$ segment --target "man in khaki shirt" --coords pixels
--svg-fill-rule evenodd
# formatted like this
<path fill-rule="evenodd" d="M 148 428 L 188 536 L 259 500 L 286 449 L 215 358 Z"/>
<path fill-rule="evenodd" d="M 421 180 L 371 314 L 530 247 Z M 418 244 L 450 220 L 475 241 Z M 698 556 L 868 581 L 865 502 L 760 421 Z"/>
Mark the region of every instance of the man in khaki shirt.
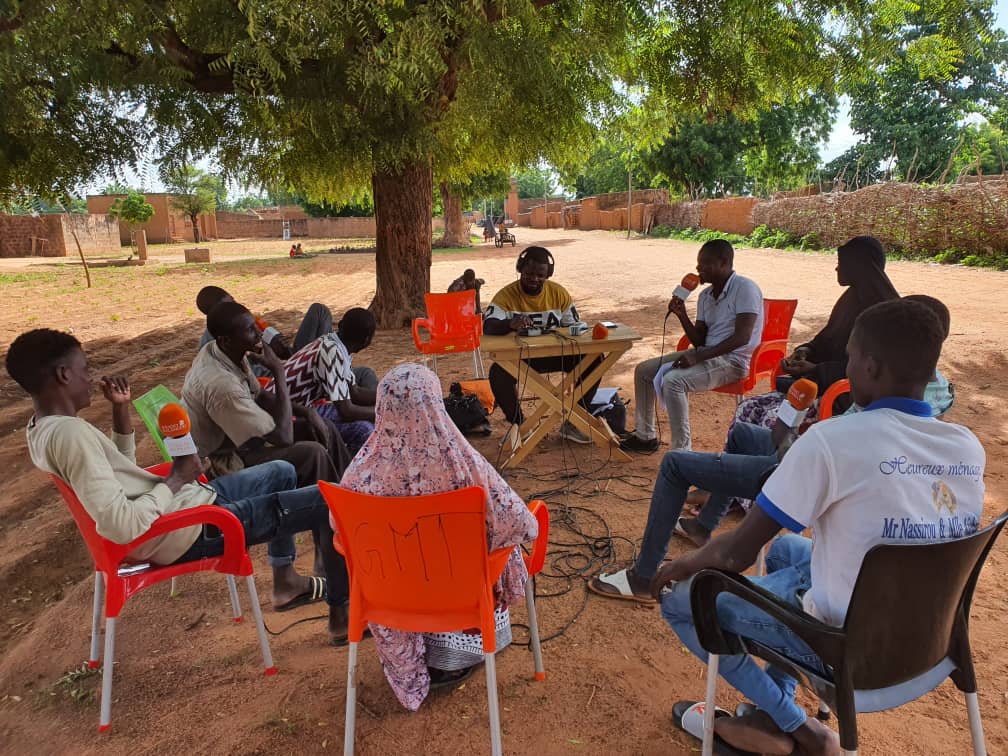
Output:
<path fill-rule="evenodd" d="M 112 406 L 112 440 L 76 414 L 90 405 L 93 383 L 87 359 L 78 340 L 70 334 L 41 328 L 20 335 L 8 350 L 6 365 L 9 375 L 32 396 L 34 411 L 27 430 L 29 452 L 36 467 L 65 481 L 74 491 L 102 537 L 126 545 L 147 532 L 160 515 L 206 504 L 216 504 L 229 510 L 243 523 L 246 545 L 290 541 L 294 533 L 311 530 L 324 563 L 328 586 L 330 641 L 345 642 L 348 586 L 345 562 L 333 549 L 327 508 L 316 486 L 297 489 L 294 467 L 281 461 L 259 466 L 203 484 L 198 481 L 205 464 L 197 455 L 176 458 L 168 475 L 162 478 L 135 465 L 135 445 L 130 412 L 131 390 L 125 377 L 102 377 L 101 390 Z M 223 553 L 223 537 L 195 525 L 149 540 L 129 553 L 128 560 L 162 565 L 201 559 Z M 273 568 L 273 608 L 289 608 L 320 592 L 319 580 L 298 575 L 292 564 Z"/>
<path fill-rule="evenodd" d="M 299 486 L 313 485 L 321 480 L 337 483 L 349 461 L 349 454 L 337 431 L 312 409 L 291 401 L 283 361 L 266 345 L 251 313 L 242 305 L 232 301 L 224 301 L 215 306 L 207 318 L 207 327 L 214 339 L 201 348 L 185 378 L 181 394 L 181 402 L 190 415 L 193 438 L 201 455 L 210 457 L 215 471 L 223 472 L 278 459 L 290 462 L 296 467 Z M 276 378 L 273 391 L 262 391 L 252 370 L 250 359 L 265 367 Z"/>

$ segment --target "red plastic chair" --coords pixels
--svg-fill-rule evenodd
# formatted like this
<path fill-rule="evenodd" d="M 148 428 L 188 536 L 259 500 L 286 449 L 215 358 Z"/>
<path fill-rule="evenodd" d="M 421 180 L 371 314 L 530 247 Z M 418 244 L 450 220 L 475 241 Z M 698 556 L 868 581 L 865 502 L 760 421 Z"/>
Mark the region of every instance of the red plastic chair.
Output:
<path fill-rule="evenodd" d="M 787 355 L 787 344 L 792 318 L 797 306 L 797 300 L 764 299 L 764 322 L 761 340 L 751 356 L 749 374 L 744 379 L 715 388 L 714 391 L 735 395 L 739 404 L 745 394 L 753 390 L 760 380 L 767 378 L 772 383 L 780 372 L 780 363 Z M 685 333 L 678 342 L 677 351 L 684 351 L 690 347 L 690 342 Z"/>
<path fill-rule="evenodd" d="M 473 356 L 475 378 L 485 378 L 480 347 L 482 331 L 482 319 L 475 306 L 475 291 L 468 290 L 460 292 L 425 294 L 427 317 L 414 319 L 412 323 L 412 334 L 417 350 L 432 359 L 434 372 L 437 373 L 437 355 L 471 352 Z M 420 331 L 421 327 L 427 331 L 429 340 L 422 340 Z"/>
<path fill-rule="evenodd" d="M 836 399 L 840 396 L 850 392 L 850 383 L 848 379 L 842 379 L 831 384 L 821 397 L 819 401 L 818 418 L 819 422 L 833 417 L 833 406 Z"/>
<path fill-rule="evenodd" d="M 228 575 L 230 595 L 235 622 L 241 622 L 242 614 L 232 575 L 245 575 L 267 677 L 276 673 L 266 633 L 253 575 L 252 563 L 245 547 L 245 537 L 241 523 L 230 511 L 218 506 L 208 505 L 195 507 L 163 515 L 140 537 L 126 544 L 117 544 L 99 535 L 94 522 L 72 489 L 58 477 L 51 475 L 52 480 L 66 502 L 95 563 L 95 589 L 90 653 L 87 665 L 93 669 L 99 666 L 99 645 L 102 606 L 105 614 L 104 666 L 102 678 L 99 733 L 110 728 L 116 621 L 127 599 L 144 588 L 180 575 L 211 570 Z M 160 567 L 151 565 L 139 570 L 135 566 L 123 565 L 126 556 L 139 545 L 161 535 L 190 526 L 205 524 L 215 525 L 221 532 L 225 546 L 222 556 L 175 565 Z M 172 463 L 162 463 L 146 469 L 157 475 L 167 475 Z"/>
<path fill-rule="evenodd" d="M 337 525 L 335 546 L 345 556 L 350 580 L 348 688 L 347 692 L 344 754 L 354 753 L 357 647 L 368 622 L 412 632 L 449 632 L 471 627 L 481 628 L 486 672 L 492 751 L 495 756 L 502 754 L 495 660 L 495 634 L 493 589 L 514 549 L 508 547 L 487 553 L 485 492 L 479 486 L 421 497 L 380 497 L 356 493 L 321 480 L 318 484 Z M 524 557 L 530 576 L 539 573 L 545 560 L 550 518 L 544 501 L 532 501 L 529 506 L 540 524 L 531 554 Z M 545 680 L 534 595 L 534 581 L 525 587 L 536 680 Z"/>

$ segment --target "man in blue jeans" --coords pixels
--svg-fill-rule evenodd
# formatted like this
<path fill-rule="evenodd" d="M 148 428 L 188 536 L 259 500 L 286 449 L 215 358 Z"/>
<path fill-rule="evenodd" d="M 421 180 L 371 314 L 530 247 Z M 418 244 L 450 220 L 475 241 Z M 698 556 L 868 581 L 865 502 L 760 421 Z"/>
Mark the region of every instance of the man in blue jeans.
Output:
<path fill-rule="evenodd" d="M 28 448 L 34 465 L 68 483 L 93 521 L 99 535 L 118 544 L 131 543 L 147 532 L 162 515 L 214 502 L 232 511 L 243 524 L 247 544 L 270 542 L 274 605 L 289 604 L 316 582 L 298 574 L 293 565 L 293 533 L 310 530 L 315 537 L 329 585 L 329 635 L 332 643 L 346 642 L 346 601 L 349 594 L 345 560 L 335 552 L 327 507 L 316 485 L 295 490 L 296 471 L 289 462 L 278 461 L 249 468 L 206 485 L 199 481 L 206 463 L 196 455 L 176 457 L 167 476 L 155 475 L 136 465 L 134 436 L 130 411 L 131 390 L 128 381 L 122 376 L 103 376 L 99 387 L 112 408 L 112 434 L 111 439 L 77 414 L 90 405 L 94 384 L 86 355 L 75 336 L 50 329 L 35 329 L 15 338 L 6 356 L 7 373 L 31 396 L 34 412 L 27 429 Z M 172 531 L 139 544 L 127 556 L 128 563 L 165 565 L 223 553 L 223 542 L 215 528 L 196 525 Z"/>
<path fill-rule="evenodd" d="M 690 604 L 691 577 L 705 568 L 740 573 L 754 563 L 760 550 L 784 527 L 796 534 L 811 527 L 816 543 L 792 534 L 773 542 L 766 562 L 768 574 L 751 581 L 821 621 L 841 628 L 865 553 L 878 544 L 943 540 L 976 532 L 983 509 L 985 453 L 969 429 L 935 419 L 930 405 L 922 399 L 934 372 L 944 336 L 939 318 L 924 304 L 903 299 L 886 301 L 865 310 L 857 319 L 847 346 L 852 399 L 864 411 L 814 425 L 793 444 L 738 527 L 696 550 L 661 566 L 652 582 L 652 595 L 660 601 L 662 614 L 683 644 L 702 660 L 708 658 L 698 640 Z M 772 666 L 765 669 L 748 655 L 721 656 L 719 674 L 757 706 L 753 714 L 715 719 L 715 734 L 735 748 L 769 754 L 800 753 L 833 756 L 840 753 L 838 736 L 795 703 L 796 680 Z M 757 641 L 814 668 L 822 665 L 808 646 L 780 623 L 736 596 L 725 594 L 717 599 L 717 621 L 725 631 Z"/>
<path fill-rule="evenodd" d="M 709 515 L 712 519 L 709 529 L 714 530 L 727 509 L 732 496 L 754 498 L 759 491 L 763 480 L 778 462 L 778 453 L 769 430 L 738 422 L 730 434 L 725 452 L 713 454 L 680 450 L 669 452 L 664 456 L 654 487 L 646 526 L 638 558 L 632 567 L 612 574 L 601 573 L 588 584 L 589 590 L 605 597 L 652 603 L 651 582 L 665 556 L 690 487 L 695 486 L 712 492 L 710 499 L 701 512 L 701 517 Z"/>

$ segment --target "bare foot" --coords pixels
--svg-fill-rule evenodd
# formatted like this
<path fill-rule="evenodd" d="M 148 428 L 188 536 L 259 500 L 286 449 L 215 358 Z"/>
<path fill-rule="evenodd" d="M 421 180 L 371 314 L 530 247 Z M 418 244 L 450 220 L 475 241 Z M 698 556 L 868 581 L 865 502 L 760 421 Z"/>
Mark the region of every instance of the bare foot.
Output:
<path fill-rule="evenodd" d="M 694 518 L 682 517 L 679 521 L 679 525 L 686 533 L 688 538 L 695 546 L 700 547 L 704 546 L 711 539 L 711 533 Z"/>
<path fill-rule="evenodd" d="M 758 711 L 739 717 L 721 717 L 715 719 L 714 729 L 716 734 L 731 746 L 748 751 L 776 756 L 786 756 L 794 750 L 795 740 L 789 735 L 781 730 L 765 712 Z"/>
<path fill-rule="evenodd" d="M 710 493 L 701 489 L 693 488 L 688 494 L 685 502 L 685 506 L 690 509 L 696 514 L 707 502 L 710 497 Z"/>
<path fill-rule="evenodd" d="M 274 579 L 274 583 L 272 595 L 272 604 L 274 607 L 283 606 L 289 603 L 306 592 L 310 592 L 312 587 L 308 576 L 295 575 L 293 579 L 287 578 L 282 581 Z"/>
<path fill-rule="evenodd" d="M 809 717 L 802 726 L 792 734 L 802 756 L 840 756 L 841 753 L 839 735 L 817 719 Z"/>

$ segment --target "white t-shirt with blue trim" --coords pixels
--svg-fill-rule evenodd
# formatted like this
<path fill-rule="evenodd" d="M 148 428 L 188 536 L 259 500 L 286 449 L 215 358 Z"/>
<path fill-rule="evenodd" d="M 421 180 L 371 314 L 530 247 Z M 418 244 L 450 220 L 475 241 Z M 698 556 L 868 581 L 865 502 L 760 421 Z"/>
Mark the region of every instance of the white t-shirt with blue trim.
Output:
<path fill-rule="evenodd" d="M 798 533 L 809 527 L 813 530 L 811 587 L 802 600 L 806 611 L 823 621 L 841 627 L 864 556 L 873 546 L 885 543 L 942 541 L 966 536 L 977 530 L 983 509 L 985 453 L 977 438 L 965 427 L 933 419 L 929 403 L 905 398 L 888 398 L 874 402 L 862 412 L 815 424 L 794 443 L 757 498 L 757 505 L 782 526 Z"/>

